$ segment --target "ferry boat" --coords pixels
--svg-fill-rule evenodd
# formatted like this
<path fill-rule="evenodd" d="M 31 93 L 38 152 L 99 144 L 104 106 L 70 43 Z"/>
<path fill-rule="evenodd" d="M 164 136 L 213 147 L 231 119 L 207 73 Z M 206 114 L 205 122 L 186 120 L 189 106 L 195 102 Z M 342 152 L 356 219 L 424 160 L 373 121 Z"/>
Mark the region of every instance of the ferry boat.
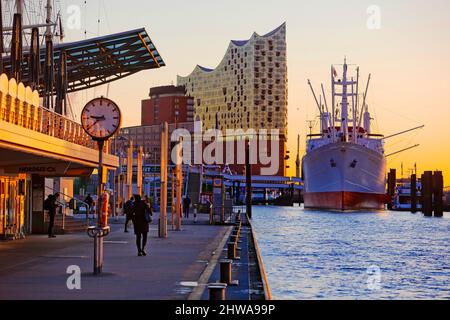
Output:
<path fill-rule="evenodd" d="M 394 196 L 392 200 L 392 210 L 397 211 L 411 211 L 412 207 L 411 195 L 412 193 L 411 187 L 411 183 L 410 179 L 401 179 L 397 181 Z M 416 210 L 420 212 L 422 207 L 420 202 L 421 196 L 421 183 L 420 178 L 416 183 Z"/>
<path fill-rule="evenodd" d="M 336 66 L 331 66 L 331 107 L 327 103 L 323 83 L 321 87 L 322 93 L 319 102 L 310 81 L 308 81 L 320 114 L 320 133 L 308 135 L 306 153 L 303 158 L 302 165 L 304 184 L 304 202 L 305 208 L 323 209 L 343 211 L 350 210 L 384 210 L 385 206 L 391 199 L 386 194 L 386 160 L 383 135 L 373 133 L 371 127 L 371 116 L 366 101 L 370 80 L 369 76 L 364 94 L 361 101 L 359 93 L 359 68 L 355 68 L 355 74 L 350 76 L 349 67 L 345 59 L 343 66 L 337 67 L 342 69 L 342 76 L 339 78 Z"/>

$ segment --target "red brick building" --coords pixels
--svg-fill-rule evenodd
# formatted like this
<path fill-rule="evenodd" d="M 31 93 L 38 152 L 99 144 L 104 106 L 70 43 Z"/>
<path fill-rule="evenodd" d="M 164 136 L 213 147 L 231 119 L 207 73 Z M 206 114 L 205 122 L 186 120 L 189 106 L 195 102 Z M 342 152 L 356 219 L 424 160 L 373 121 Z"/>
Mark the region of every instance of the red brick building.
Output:
<path fill-rule="evenodd" d="M 141 126 L 145 126 L 158 125 L 164 122 L 173 123 L 192 122 L 194 119 L 194 98 L 186 96 L 186 91 L 184 86 L 167 86 L 155 87 L 150 89 L 150 99 L 142 100 Z"/>

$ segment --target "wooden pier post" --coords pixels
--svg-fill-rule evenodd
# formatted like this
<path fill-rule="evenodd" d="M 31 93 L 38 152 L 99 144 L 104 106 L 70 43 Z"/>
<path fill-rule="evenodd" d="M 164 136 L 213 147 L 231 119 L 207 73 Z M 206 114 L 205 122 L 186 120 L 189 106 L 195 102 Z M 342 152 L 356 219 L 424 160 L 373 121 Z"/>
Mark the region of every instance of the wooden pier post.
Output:
<path fill-rule="evenodd" d="M 433 202 L 434 202 L 433 206 L 434 216 L 437 217 L 443 217 L 443 189 L 444 185 L 443 180 L 443 175 L 441 171 L 435 171 L 433 175 Z"/>
<path fill-rule="evenodd" d="M 417 211 L 417 175 L 415 174 L 414 173 L 411 177 L 410 187 L 411 201 L 411 213 L 416 213 Z"/>
<path fill-rule="evenodd" d="M 433 198 L 432 200 L 433 192 L 433 176 L 431 171 L 426 171 L 422 176 L 422 212 L 423 212 L 425 216 L 431 217 L 432 216 L 433 206 Z"/>
<path fill-rule="evenodd" d="M 252 180 L 251 182 L 252 176 L 250 160 L 250 145 L 249 147 L 250 142 L 248 138 L 247 138 L 245 144 L 246 142 L 245 149 L 245 161 L 246 183 L 246 213 L 249 219 L 253 218 L 252 217 Z"/>
<path fill-rule="evenodd" d="M 126 163 L 127 167 L 126 176 L 126 189 L 127 187 L 126 195 L 126 199 L 124 199 L 124 201 L 128 201 L 132 196 L 133 194 L 132 190 L 133 186 L 132 182 L 133 174 L 133 153 L 134 149 L 132 140 L 129 140 L 127 151 L 127 158 Z"/>
<path fill-rule="evenodd" d="M 159 231 L 159 238 L 167 238 L 168 233 L 167 222 L 167 191 L 168 169 L 168 125 L 166 121 L 162 126 L 161 137 L 161 146 L 160 179 L 160 208 Z"/>
<path fill-rule="evenodd" d="M 138 149 L 137 162 L 137 194 L 143 197 L 143 147 L 141 146 L 140 145 Z"/>
<path fill-rule="evenodd" d="M 390 171 L 388 174 L 388 195 L 392 198 L 393 198 L 395 194 L 396 180 L 396 169 L 390 169 Z M 391 203 L 388 203 L 388 209 L 391 210 L 392 208 L 392 200 Z"/>
<path fill-rule="evenodd" d="M 183 149 L 182 147 L 183 143 L 183 137 L 180 136 L 179 139 L 178 144 L 176 147 L 176 163 L 175 172 L 176 194 L 176 211 L 175 209 L 176 215 L 176 230 L 181 232 L 182 218 L 182 198 L 183 176 L 182 172 L 183 154 L 182 155 Z"/>

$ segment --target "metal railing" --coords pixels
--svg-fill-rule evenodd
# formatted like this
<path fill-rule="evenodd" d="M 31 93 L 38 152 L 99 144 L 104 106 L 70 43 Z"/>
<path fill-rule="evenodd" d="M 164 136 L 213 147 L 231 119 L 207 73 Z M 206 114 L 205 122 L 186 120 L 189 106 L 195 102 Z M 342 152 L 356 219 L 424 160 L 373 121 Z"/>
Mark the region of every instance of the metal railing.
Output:
<path fill-rule="evenodd" d="M 7 90 L 3 74 L 0 78 L 0 121 L 6 122 L 20 126 L 24 128 L 79 145 L 98 150 L 97 145 L 84 130 L 80 124 L 64 116 L 39 105 L 39 96 L 37 91 L 33 91 L 28 87 L 25 88 L 22 83 L 18 85 L 12 80 L 9 81 Z M 108 152 L 108 147 L 106 144 L 104 152 Z"/>
<path fill-rule="evenodd" d="M 57 201 L 57 202 L 61 207 L 65 209 L 68 207 L 71 200 L 74 200 L 75 204 L 75 208 L 77 202 L 80 203 L 86 208 L 85 219 L 86 226 L 90 226 L 90 212 L 91 208 L 88 203 L 85 202 L 70 196 L 53 188 L 46 186 L 45 186 L 47 190 L 52 190 L 52 192 L 60 194 L 64 198 L 68 198 L 69 200 L 68 202 L 64 200 L 65 201 Z M 62 215 L 62 228 L 64 231 L 65 227 L 65 218 L 66 214 L 63 210 Z"/>

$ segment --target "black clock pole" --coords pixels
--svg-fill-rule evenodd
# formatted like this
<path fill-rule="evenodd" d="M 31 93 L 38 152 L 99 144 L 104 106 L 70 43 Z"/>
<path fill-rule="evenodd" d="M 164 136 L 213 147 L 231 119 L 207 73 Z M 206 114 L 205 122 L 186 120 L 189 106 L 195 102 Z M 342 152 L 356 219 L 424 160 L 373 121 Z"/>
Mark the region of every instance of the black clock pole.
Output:
<path fill-rule="evenodd" d="M 97 219 L 98 219 L 97 223 L 98 227 L 102 227 L 102 215 L 101 210 L 102 206 L 103 180 L 103 151 L 105 140 L 103 139 L 98 139 L 97 141 L 99 152 L 99 158 L 98 175 L 97 198 Z"/>
<path fill-rule="evenodd" d="M 107 236 L 110 232 L 110 228 L 107 224 L 107 212 L 105 212 L 105 220 L 103 219 L 103 212 L 102 210 L 104 205 L 103 198 L 104 187 L 103 180 L 103 151 L 106 141 L 115 134 L 120 127 L 121 119 L 121 113 L 119 107 L 112 101 L 103 97 L 92 100 L 86 105 L 82 112 L 82 124 L 84 129 L 93 139 L 97 144 L 99 153 L 98 172 L 97 195 L 97 206 L 96 210 L 97 218 L 97 222 L 95 225 L 88 227 L 87 234 L 94 239 L 94 274 L 97 275 L 102 273 L 103 261 L 103 255 L 104 245 L 103 238 Z M 115 107 L 111 114 L 118 114 L 118 116 L 112 119 L 117 120 L 114 132 L 111 132 L 105 128 L 101 128 L 94 133 L 89 130 L 96 125 L 101 126 L 106 119 L 107 111 L 101 109 L 91 114 L 91 112 L 101 106 L 104 101 Z M 92 123 L 88 123 L 91 119 L 96 120 Z M 105 132 L 109 133 L 109 136 L 104 135 Z M 99 116 L 100 112 L 104 115 Z"/>
<path fill-rule="evenodd" d="M 103 188 L 103 151 L 105 139 L 94 139 L 97 143 L 99 151 L 98 181 L 97 192 L 97 208 L 96 212 L 97 216 L 97 225 L 88 228 L 88 235 L 94 239 L 94 274 L 97 275 L 102 274 L 103 262 L 104 242 L 103 241 L 104 237 L 110 233 L 110 227 L 103 224 L 102 220 Z"/>

